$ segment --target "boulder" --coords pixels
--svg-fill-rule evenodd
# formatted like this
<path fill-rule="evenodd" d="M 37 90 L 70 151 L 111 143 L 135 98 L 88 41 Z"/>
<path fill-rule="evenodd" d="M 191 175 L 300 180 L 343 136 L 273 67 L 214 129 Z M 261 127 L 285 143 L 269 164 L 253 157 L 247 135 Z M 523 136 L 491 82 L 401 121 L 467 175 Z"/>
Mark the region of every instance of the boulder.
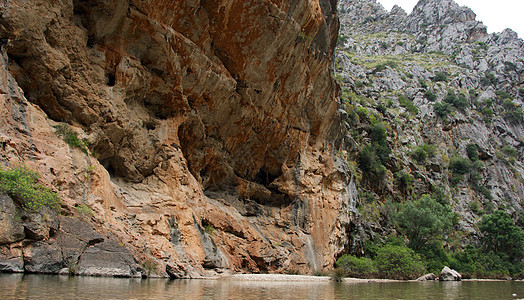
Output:
<path fill-rule="evenodd" d="M 424 275 L 418 278 L 417 277 L 417 281 L 433 281 L 437 278 L 436 277 L 433 273 L 429 273 L 429 274 Z"/>
<path fill-rule="evenodd" d="M 170 263 L 166 264 L 166 272 L 169 276 L 169 277 L 173 279 L 177 279 L 188 278 L 187 273 L 185 269 L 177 264 L 173 263 Z"/>
<path fill-rule="evenodd" d="M 461 274 L 454 270 L 449 268 L 450 267 L 445 266 L 442 270 L 440 275 L 439 278 L 440 281 L 461 281 L 462 276 L 461 275 Z"/>

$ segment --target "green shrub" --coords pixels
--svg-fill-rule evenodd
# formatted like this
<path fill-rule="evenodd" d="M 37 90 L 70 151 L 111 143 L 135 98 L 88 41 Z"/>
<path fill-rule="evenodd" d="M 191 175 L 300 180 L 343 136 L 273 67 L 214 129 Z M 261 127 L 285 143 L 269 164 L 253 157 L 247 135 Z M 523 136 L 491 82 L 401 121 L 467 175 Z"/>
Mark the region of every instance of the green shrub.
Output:
<path fill-rule="evenodd" d="M 385 105 L 381 102 L 380 101 L 376 107 L 377 111 L 378 111 L 383 115 L 385 115 L 387 111 L 387 109 Z"/>
<path fill-rule="evenodd" d="M 158 263 L 153 260 L 148 260 L 150 259 L 146 260 L 142 263 L 142 267 L 146 273 L 149 278 L 153 272 L 153 274 L 157 274 L 158 270 Z"/>
<path fill-rule="evenodd" d="M 453 174 L 449 179 L 451 185 L 454 186 L 455 186 L 461 182 L 464 181 L 464 176 L 459 174 Z"/>
<path fill-rule="evenodd" d="M 345 254 L 340 257 L 336 262 L 336 267 L 343 269 L 348 276 L 369 278 L 374 276 L 377 272 L 377 270 L 371 259 L 363 257 L 359 258 L 354 256 Z"/>
<path fill-rule="evenodd" d="M 513 97 L 511 95 L 504 91 L 500 90 L 496 91 L 495 92 L 496 96 L 497 94 L 498 99 L 502 101 L 508 99 L 510 100 L 510 103 Z"/>
<path fill-rule="evenodd" d="M 443 118 L 445 118 L 453 111 L 451 107 L 448 103 L 442 102 L 436 102 L 433 106 L 435 113 L 439 116 Z"/>
<path fill-rule="evenodd" d="M 464 94 L 460 94 L 458 97 L 453 91 L 449 90 L 448 93 L 444 99 L 444 103 L 445 102 L 457 108 L 458 109 L 465 109 L 468 105 L 469 104 Z"/>
<path fill-rule="evenodd" d="M 477 41 L 476 44 L 479 45 L 479 48 L 484 50 L 488 50 L 488 47 L 486 43 L 481 41 Z"/>
<path fill-rule="evenodd" d="M 356 108 L 356 112 L 359 117 L 359 119 L 365 120 L 369 118 L 369 113 L 367 109 L 359 106 L 359 107 Z"/>
<path fill-rule="evenodd" d="M 516 157 L 518 152 L 517 151 L 517 150 L 512 147 L 508 145 L 506 145 L 502 147 L 501 150 L 504 154 L 510 157 Z"/>
<path fill-rule="evenodd" d="M 386 169 L 381 163 L 379 158 L 375 152 L 375 149 L 371 146 L 367 146 L 360 152 L 358 161 L 359 167 L 364 173 L 365 171 L 376 178 L 374 179 L 383 180 L 386 174 Z"/>
<path fill-rule="evenodd" d="M 401 95 L 398 98 L 400 106 L 404 107 L 407 110 L 411 113 L 414 114 L 418 114 L 419 110 L 418 109 L 413 103 L 413 102 L 409 100 L 405 97 Z"/>
<path fill-rule="evenodd" d="M 494 199 L 492 195 L 490 190 L 486 187 L 483 185 L 478 184 L 480 183 L 474 182 L 473 187 L 474 190 L 478 192 L 491 202 Z"/>
<path fill-rule="evenodd" d="M 372 73 L 374 74 L 378 72 L 384 71 L 387 67 L 391 67 L 389 68 L 394 69 L 396 66 L 397 68 L 397 63 L 393 61 L 389 60 L 384 63 L 377 64 Z"/>
<path fill-rule="evenodd" d="M 80 215 L 82 215 L 86 217 L 90 217 L 94 214 L 92 209 L 88 206 L 85 204 L 83 203 L 75 207 L 77 211 Z"/>
<path fill-rule="evenodd" d="M 442 241 L 438 240 L 439 241 L 434 241 L 426 245 L 423 249 L 419 250 L 418 254 L 420 254 L 425 265 L 429 272 L 437 274 L 441 271 L 444 266 L 450 266 L 450 256 L 447 254 L 442 245 Z"/>
<path fill-rule="evenodd" d="M 424 97 L 428 100 L 432 102 L 434 102 L 437 98 L 437 96 L 433 93 L 431 91 L 427 90 L 424 94 Z"/>
<path fill-rule="evenodd" d="M 504 111 L 503 116 L 508 122 L 516 124 L 522 123 L 524 120 L 524 113 L 521 107 L 512 102 L 510 99 L 505 99 L 503 103 Z"/>
<path fill-rule="evenodd" d="M 372 142 L 371 146 L 372 146 L 371 150 L 374 152 L 379 161 L 383 164 L 388 160 L 391 150 L 387 144 L 387 130 L 385 126 L 382 122 L 379 122 L 374 124 L 370 127 L 369 134 Z"/>
<path fill-rule="evenodd" d="M 444 72 L 437 72 L 433 78 L 432 79 L 433 82 L 446 82 L 448 81 L 447 74 Z"/>
<path fill-rule="evenodd" d="M 424 163 L 426 161 L 427 155 L 426 151 L 424 151 L 423 147 L 419 146 L 417 146 L 410 154 L 416 161 L 420 163 Z"/>
<path fill-rule="evenodd" d="M 387 130 L 384 124 L 380 122 L 379 123 L 373 124 L 370 128 L 370 137 L 372 141 L 372 142 L 385 143 L 387 138 Z"/>
<path fill-rule="evenodd" d="M 470 210 L 476 214 L 480 214 L 482 212 L 480 208 L 480 203 L 477 201 L 471 201 L 468 206 Z"/>
<path fill-rule="evenodd" d="M 335 268 L 330 274 L 331 279 L 336 282 L 342 282 L 343 278 L 346 276 L 345 271 L 344 269 L 339 268 Z M 288 274 L 291 275 L 299 275 L 297 271 L 297 274 Z"/>
<path fill-rule="evenodd" d="M 491 251 L 487 251 L 469 244 L 461 251 L 457 251 L 451 255 L 450 263 L 450 267 L 458 271 L 466 278 L 497 278 L 501 279 L 506 277 L 509 275 L 522 276 L 522 272 L 524 271 L 524 267 L 522 262 L 513 263 Z"/>
<path fill-rule="evenodd" d="M 490 121 L 494 114 L 493 110 L 490 109 L 485 107 L 481 109 L 481 113 L 484 117 L 485 122 L 486 121 Z"/>
<path fill-rule="evenodd" d="M 471 143 L 466 146 L 466 151 L 469 159 L 473 161 L 477 161 L 479 160 L 478 149 L 477 145 Z"/>
<path fill-rule="evenodd" d="M 16 201 L 18 201 L 24 209 L 32 211 L 37 211 L 46 206 L 58 211 L 60 207 L 60 200 L 58 194 L 38 182 L 39 176 L 37 172 L 31 170 L 24 166 L 5 169 L 0 166 L 0 192 L 6 193 Z"/>
<path fill-rule="evenodd" d="M 442 189 L 438 187 L 433 188 L 434 192 L 432 194 L 432 198 L 442 205 L 449 205 L 449 195 Z"/>
<path fill-rule="evenodd" d="M 341 90 L 340 97 L 342 102 L 347 103 L 352 103 L 352 97 L 351 90 L 347 88 L 342 88 Z"/>
<path fill-rule="evenodd" d="M 448 168 L 452 173 L 460 175 L 464 175 L 467 174 L 472 166 L 471 162 L 467 159 L 463 158 L 459 156 L 453 156 L 450 160 L 448 167 Z"/>
<path fill-rule="evenodd" d="M 339 34 L 338 37 L 337 42 L 337 46 L 344 46 L 344 45 L 348 40 L 348 38 L 344 36 Z"/>
<path fill-rule="evenodd" d="M 59 125 L 53 127 L 56 129 L 55 134 L 63 138 L 63 139 L 70 147 L 75 148 L 80 148 L 83 152 L 87 154 L 88 153 L 89 141 L 86 139 L 80 139 L 77 134 L 70 126 L 63 124 Z"/>
<path fill-rule="evenodd" d="M 404 246 L 399 246 L 386 244 L 385 246 L 379 249 L 375 258 L 374 263 L 381 277 L 396 279 L 412 279 L 421 275 L 426 271 L 419 255 L 412 250 Z"/>
<path fill-rule="evenodd" d="M 485 77 L 481 78 L 480 83 L 485 86 L 490 85 L 495 85 L 499 82 L 498 81 L 493 73 L 487 73 Z"/>
<path fill-rule="evenodd" d="M 409 173 L 401 172 L 396 172 L 395 175 L 399 183 L 401 190 L 405 193 L 411 190 L 414 179 Z"/>

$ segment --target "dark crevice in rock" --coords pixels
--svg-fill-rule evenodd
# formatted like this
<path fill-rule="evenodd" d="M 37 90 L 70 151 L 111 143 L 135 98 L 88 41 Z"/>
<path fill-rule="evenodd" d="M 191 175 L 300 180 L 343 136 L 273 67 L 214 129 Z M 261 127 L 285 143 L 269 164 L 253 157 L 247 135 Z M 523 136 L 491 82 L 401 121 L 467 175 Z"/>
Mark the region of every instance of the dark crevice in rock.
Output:
<path fill-rule="evenodd" d="M 116 82 L 115 72 L 114 74 L 114 72 L 109 72 L 105 75 L 107 76 L 107 81 L 106 81 L 108 86 L 113 87 L 111 86 L 115 86 Z"/>

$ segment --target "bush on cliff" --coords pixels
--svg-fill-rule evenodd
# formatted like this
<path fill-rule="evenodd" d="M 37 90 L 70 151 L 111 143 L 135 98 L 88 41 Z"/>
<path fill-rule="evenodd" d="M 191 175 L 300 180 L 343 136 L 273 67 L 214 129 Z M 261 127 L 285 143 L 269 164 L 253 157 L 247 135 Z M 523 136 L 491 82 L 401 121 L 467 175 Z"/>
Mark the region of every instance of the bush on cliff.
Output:
<path fill-rule="evenodd" d="M 433 107 L 436 114 L 442 118 L 445 118 L 453 112 L 452 108 L 451 107 L 448 103 L 442 102 L 436 102 Z"/>
<path fill-rule="evenodd" d="M 27 210 L 37 211 L 44 206 L 57 210 L 60 208 L 60 200 L 58 194 L 38 182 L 39 176 L 37 172 L 31 170 L 24 166 L 18 166 L 20 167 L 8 168 L 5 169 L 0 166 L 0 192 L 5 193 L 21 204 L 22 207 Z"/>

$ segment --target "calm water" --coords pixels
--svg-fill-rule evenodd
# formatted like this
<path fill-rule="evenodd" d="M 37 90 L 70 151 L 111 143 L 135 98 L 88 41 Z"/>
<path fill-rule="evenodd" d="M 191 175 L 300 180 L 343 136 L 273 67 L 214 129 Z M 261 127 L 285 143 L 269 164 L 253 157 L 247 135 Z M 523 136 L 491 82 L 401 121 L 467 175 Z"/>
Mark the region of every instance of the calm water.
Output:
<path fill-rule="evenodd" d="M 182 299 L 186 300 L 195 299 L 278 299 L 515 299 L 512 294 L 517 294 L 524 298 L 524 282 L 452 282 L 442 283 L 436 282 L 418 283 L 414 282 L 404 283 L 362 283 L 354 284 L 326 282 L 311 283 L 232 281 L 206 280 L 176 280 L 152 279 L 148 280 L 109 278 L 55 276 L 40 275 L 0 274 L 0 299 L 156 299 Z"/>

